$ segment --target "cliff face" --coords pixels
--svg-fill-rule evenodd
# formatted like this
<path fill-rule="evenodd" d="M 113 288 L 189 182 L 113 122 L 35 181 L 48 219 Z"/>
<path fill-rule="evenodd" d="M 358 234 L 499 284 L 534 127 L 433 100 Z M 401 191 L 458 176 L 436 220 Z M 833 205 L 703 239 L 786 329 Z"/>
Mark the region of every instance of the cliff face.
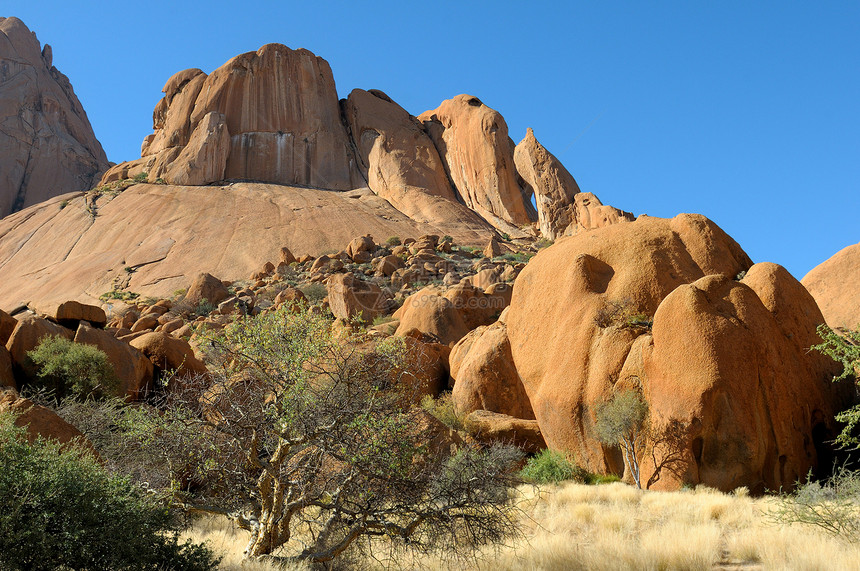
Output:
<path fill-rule="evenodd" d="M 109 166 L 106 156 L 68 79 L 52 65 L 52 49 L 47 44 L 42 48 L 36 36 L 18 18 L 0 18 L 0 217 L 64 193 L 89 189 Z"/>

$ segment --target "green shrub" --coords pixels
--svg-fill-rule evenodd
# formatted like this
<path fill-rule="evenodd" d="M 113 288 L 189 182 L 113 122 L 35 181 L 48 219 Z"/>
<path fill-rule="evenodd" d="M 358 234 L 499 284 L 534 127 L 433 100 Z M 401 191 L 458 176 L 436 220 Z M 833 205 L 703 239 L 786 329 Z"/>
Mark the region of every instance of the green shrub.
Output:
<path fill-rule="evenodd" d="M 860 330 L 833 330 L 825 324 L 820 324 L 817 329 L 817 333 L 822 340 L 821 344 L 816 345 L 810 348 L 816 350 L 831 358 L 842 365 L 842 372 L 831 380 L 836 382 L 848 379 L 856 384 L 860 383 L 860 377 L 858 373 L 860 369 Z M 835 418 L 839 422 L 844 424 L 842 431 L 835 440 L 837 445 L 854 450 L 860 448 L 860 405 L 856 405 L 837 414 Z"/>
<path fill-rule="evenodd" d="M 144 183 L 148 181 L 148 173 L 144 172 L 141 172 L 134 176 L 132 180 L 137 183 Z"/>
<path fill-rule="evenodd" d="M 28 352 L 28 356 L 37 367 L 38 385 L 53 391 L 58 398 L 67 396 L 88 397 L 93 396 L 100 397 L 115 391 L 118 386 L 118 380 L 106 354 L 96 347 L 85 344 L 77 344 L 63 337 L 43 337 L 34 350 Z"/>
<path fill-rule="evenodd" d="M 305 296 L 310 304 L 317 304 L 323 301 L 323 300 L 327 295 L 327 289 L 322 283 L 310 283 L 299 288 Z"/>
<path fill-rule="evenodd" d="M 520 472 L 520 476 L 525 480 L 540 484 L 553 483 L 568 480 L 573 480 L 584 484 L 588 481 L 589 475 L 587 471 L 571 462 L 562 453 L 548 449 L 544 449 L 527 461 L 526 465 Z"/>
<path fill-rule="evenodd" d="M 386 244 L 390 247 L 392 247 L 397 246 L 402 244 L 401 239 L 397 236 L 391 236 L 386 240 Z"/>
<path fill-rule="evenodd" d="M 194 309 L 194 313 L 199 316 L 207 316 L 213 311 L 217 308 L 216 306 L 204 298 L 199 301 L 197 305 Z"/>
<path fill-rule="evenodd" d="M 430 395 L 426 395 L 422 398 L 421 407 L 423 409 L 445 425 L 454 430 L 460 431 L 464 430 L 463 419 L 456 413 L 451 392 L 446 392 L 441 394 L 438 398 L 434 398 Z"/>
<path fill-rule="evenodd" d="M 206 547 L 189 542 L 179 543 L 179 523 L 162 504 L 133 485 L 125 478 L 110 474 L 89 454 L 77 448 L 61 449 L 57 443 L 40 439 L 31 444 L 24 437 L 24 429 L 15 426 L 13 415 L 2 414 L 0 420 L 0 512 L 0 570 L 102 569 L 142 570 L 165 569 L 188 571 L 216 569 L 219 561 Z"/>

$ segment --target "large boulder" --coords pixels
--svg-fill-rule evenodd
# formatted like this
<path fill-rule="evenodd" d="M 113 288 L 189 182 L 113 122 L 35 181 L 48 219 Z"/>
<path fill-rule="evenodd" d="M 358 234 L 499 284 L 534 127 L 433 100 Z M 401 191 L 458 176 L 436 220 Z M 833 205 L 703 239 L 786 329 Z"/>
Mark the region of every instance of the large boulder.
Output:
<path fill-rule="evenodd" d="M 810 295 L 782 268 L 769 264 L 754 266 L 742 249 L 714 223 L 701 216 L 684 214 L 670 220 L 646 217 L 565 238 L 540 252 L 518 276 L 506 319 L 513 360 L 549 447 L 573 452 L 579 462 L 590 471 L 620 473 L 623 465 L 619 449 L 599 443 L 593 429 L 595 406 L 622 390 L 640 390 L 650 405 L 652 426 L 659 431 L 677 422 L 685 429 L 676 451 L 683 462 L 662 475 L 658 485 L 669 488 L 700 483 L 728 490 L 741 485 L 757 491 L 790 487 L 826 454 L 824 442 L 834 434 L 833 414 L 843 406 L 832 383 L 833 364 L 808 350 L 821 315 Z M 642 476 L 647 481 L 654 466 L 645 461 Z M 742 283 L 734 280 L 748 271 Z M 648 330 L 653 315 L 653 333 Z"/>
<path fill-rule="evenodd" d="M 461 314 L 451 301 L 426 288 L 414 294 L 405 300 L 403 306 L 393 315 L 400 320 L 395 335 L 403 336 L 414 329 L 432 336 L 442 344 L 452 346 L 470 331 Z"/>
<path fill-rule="evenodd" d="M 812 295 L 821 310 L 829 326 L 853 329 L 860 327 L 860 293 L 856 286 L 860 281 L 860 244 L 854 244 L 841 250 L 814 268 L 800 281 Z"/>
<path fill-rule="evenodd" d="M 819 458 L 834 430 L 833 415 L 841 408 L 831 381 L 836 365 L 823 355 L 808 350 L 818 340 L 814 327 L 822 318 L 810 295 L 783 267 L 773 264 L 755 264 L 740 283 L 725 275 L 710 275 L 673 290 L 661 303 L 654 318 L 652 344 L 643 348 L 644 390 L 658 428 L 674 418 L 688 428 L 688 455 L 683 474 L 673 474 L 666 483 L 701 482 L 726 491 L 744 485 L 758 492 L 790 487 L 818 465 Z"/>
<path fill-rule="evenodd" d="M 534 420 L 535 416 L 527 394 L 514 365 L 505 323 L 497 322 L 492 325 L 479 327 L 472 331 L 452 348 L 450 359 L 450 374 L 453 381 L 452 399 L 458 415 L 465 416 L 476 410 L 484 410 L 504 414 L 516 418 Z"/>
<path fill-rule="evenodd" d="M 145 396 L 153 381 L 153 364 L 144 354 L 127 343 L 116 338 L 108 332 L 88 326 L 85 322 L 81 322 L 78 327 L 74 339 L 75 343 L 87 344 L 98 348 L 106 354 L 120 383 L 117 391 L 118 395 L 133 400 L 137 400 Z"/>
<path fill-rule="evenodd" d="M 194 307 L 198 306 L 202 302 L 207 302 L 214 307 L 231 296 L 227 287 L 223 285 L 222 281 L 210 274 L 204 272 L 197 275 L 186 291 L 184 302 Z"/>
<path fill-rule="evenodd" d="M 518 447 L 527 453 L 534 453 L 547 448 L 537 421 L 513 417 L 505 414 L 483 410 L 476 410 L 465 416 L 464 425 L 466 431 L 478 441 L 489 444 L 496 443 L 510 444 Z"/>
<path fill-rule="evenodd" d="M 95 305 L 85 304 L 73 300 L 36 308 L 40 313 L 53 321 L 70 328 L 76 328 L 80 321 L 86 321 L 92 325 L 99 327 L 104 327 L 108 321 L 104 309 Z"/>
<path fill-rule="evenodd" d="M 518 226 L 527 225 L 538 218 L 530 204 L 530 197 L 525 195 L 518 183 L 513 156 L 515 145 L 508 135 L 507 125 L 501 114 L 482 103 L 477 97 L 463 94 L 443 102 L 437 109 L 425 112 L 418 116 L 439 152 L 447 173 L 466 205 L 498 228 L 518 233 Z"/>
<path fill-rule="evenodd" d="M 17 320 L 13 317 L 1 309 L 0 310 L 0 344 L 5 345 L 17 325 Z"/>
<path fill-rule="evenodd" d="M 71 340 L 74 336 L 74 332 L 43 318 L 30 314 L 21 315 L 16 326 L 6 345 L 16 369 L 25 377 L 34 378 L 37 373 L 36 367 L 26 354 L 38 346 L 43 338 L 57 336 Z"/>
<path fill-rule="evenodd" d="M 208 374 L 205 364 L 196 356 L 190 344 L 182 339 L 175 338 L 163 332 L 149 332 L 130 340 L 130 345 L 144 354 L 152 363 L 157 370 L 164 372 L 175 372 L 177 378 L 193 377 Z"/>
<path fill-rule="evenodd" d="M 326 283 L 329 306 L 335 317 L 347 320 L 357 318 L 366 323 L 372 322 L 376 317 L 387 313 L 391 301 L 376 284 L 358 279 L 353 274 L 347 273 L 345 274 L 335 274 L 329 278 Z"/>
<path fill-rule="evenodd" d="M 89 189 L 108 166 L 107 158 L 69 81 L 52 63 L 52 48 L 46 44 L 43 49 L 35 35 L 19 18 L 0 18 L 0 217 L 61 194 Z"/>
<path fill-rule="evenodd" d="M 51 410 L 19 396 L 14 390 L 0 390 L 0 413 L 11 413 L 16 415 L 15 425 L 26 428 L 26 438 L 33 443 L 38 437 L 54 440 L 64 445 L 82 446 L 92 453 L 97 455 L 93 446 L 78 429 L 64 420 Z"/>

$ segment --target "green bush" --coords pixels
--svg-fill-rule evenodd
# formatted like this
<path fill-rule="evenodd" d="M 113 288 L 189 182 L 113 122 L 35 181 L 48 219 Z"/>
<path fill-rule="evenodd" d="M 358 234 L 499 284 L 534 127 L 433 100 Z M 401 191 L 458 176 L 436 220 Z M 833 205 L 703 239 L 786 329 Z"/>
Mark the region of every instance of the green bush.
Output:
<path fill-rule="evenodd" d="M 320 303 L 327 295 L 327 290 L 324 284 L 317 283 L 310 283 L 299 288 L 305 296 L 311 305 Z"/>
<path fill-rule="evenodd" d="M 822 340 L 821 344 L 816 345 L 810 348 L 816 350 L 831 358 L 842 365 L 842 372 L 832 380 L 836 382 L 848 379 L 856 384 L 860 382 L 858 375 L 860 368 L 860 330 L 833 330 L 825 324 L 820 324 L 817 329 L 817 333 Z M 855 405 L 850 408 L 837 414 L 835 418 L 839 422 L 844 424 L 843 430 L 836 439 L 836 444 L 849 449 L 860 449 L 860 405 Z"/>
<path fill-rule="evenodd" d="M 179 571 L 214 570 L 219 562 L 206 547 L 189 542 L 179 543 L 179 523 L 165 507 L 124 478 L 110 474 L 89 454 L 77 448 L 62 449 L 56 442 L 39 439 L 31 444 L 24 437 L 24 429 L 15 426 L 13 415 L 2 414 L 0 420 L 0 512 L 0 569 L 17 570 L 87 569 L 124 570 L 169 569 Z"/>
<path fill-rule="evenodd" d="M 798 524 L 816 527 L 832 535 L 838 536 L 852 542 L 860 541 L 860 473 L 841 466 L 829 480 L 820 482 L 810 480 L 804 484 L 799 483 L 795 493 L 780 495 L 773 510 L 769 514 L 770 518 L 777 523 L 785 525 Z"/>
<path fill-rule="evenodd" d="M 132 180 L 135 182 L 140 183 L 144 183 L 148 181 L 148 173 L 144 172 L 142 172 L 135 175 Z"/>
<path fill-rule="evenodd" d="M 527 461 L 526 465 L 520 472 L 520 476 L 525 480 L 540 484 L 555 483 L 567 480 L 572 480 L 582 483 L 588 483 L 589 475 L 587 471 L 571 462 L 562 453 L 548 449 L 544 449 Z"/>
<path fill-rule="evenodd" d="M 460 431 L 464 430 L 463 419 L 456 413 L 453 402 L 451 392 L 446 392 L 441 394 L 438 398 L 434 398 L 430 395 L 425 395 L 421 401 L 421 408 L 433 416 L 438 420 L 448 427 L 454 430 Z"/>
<path fill-rule="evenodd" d="M 397 236 L 391 236 L 386 240 L 386 244 L 390 247 L 401 245 L 401 239 Z"/>
<path fill-rule="evenodd" d="M 112 366 L 104 352 L 94 346 L 75 343 L 63 337 L 43 337 L 34 350 L 28 352 L 28 356 L 36 366 L 38 378 L 36 385 L 53 391 L 59 399 L 68 396 L 85 397 L 102 397 L 115 391 L 119 383 Z"/>

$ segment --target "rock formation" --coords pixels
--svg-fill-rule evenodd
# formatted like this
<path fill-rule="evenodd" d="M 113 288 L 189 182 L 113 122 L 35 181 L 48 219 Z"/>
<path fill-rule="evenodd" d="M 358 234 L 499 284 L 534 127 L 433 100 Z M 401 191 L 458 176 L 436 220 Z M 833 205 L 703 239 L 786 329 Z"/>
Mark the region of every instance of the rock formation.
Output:
<path fill-rule="evenodd" d="M 522 180 L 523 187 L 534 193 L 540 230 L 544 237 L 553 240 L 563 235 L 571 235 L 581 230 L 597 228 L 624 220 L 633 220 L 632 214 L 624 212 L 610 206 L 605 206 L 591 193 L 582 194 L 575 180 L 557 158 L 548 151 L 536 140 L 532 128 L 528 128 L 526 136 L 515 148 L 514 159 L 517 171 Z"/>
<path fill-rule="evenodd" d="M 447 172 L 465 203 L 492 224 L 502 229 L 531 224 L 537 217 L 530 203 L 530 197 L 526 196 L 517 182 L 513 158 L 514 144 L 508 135 L 507 124 L 498 112 L 483 104 L 477 97 L 463 94 L 443 102 L 437 109 L 425 112 L 418 117 L 438 149 Z"/>
<path fill-rule="evenodd" d="M 0 217 L 60 194 L 91 188 L 98 177 L 108 166 L 106 155 L 95 137 L 88 119 L 67 78 L 52 65 L 52 49 L 47 43 L 42 49 L 36 36 L 18 18 L 0 18 Z"/>
<path fill-rule="evenodd" d="M 727 490 L 744 485 L 755 491 L 788 487 L 817 465 L 822 448 L 835 429 L 833 414 L 844 406 L 830 381 L 835 365 L 820 355 L 809 353 L 821 315 L 809 293 L 782 268 L 773 264 L 753 264 L 740 247 L 712 222 L 699 215 L 680 215 L 670 220 L 647 217 L 566 238 L 541 252 L 519 273 L 503 328 L 496 328 L 492 342 L 471 343 L 465 360 L 456 346 L 451 356 L 452 377 L 467 375 L 464 390 L 454 389 L 461 405 L 483 400 L 498 408 L 496 395 L 517 385 L 506 376 L 503 384 L 479 373 L 481 364 L 504 360 L 505 333 L 513 365 L 530 404 L 548 446 L 572 452 L 580 464 L 592 471 L 622 473 L 623 463 L 618 449 L 600 444 L 593 431 L 595 406 L 622 390 L 640 390 L 650 406 L 652 425 L 658 434 L 675 424 L 683 427 L 683 435 L 676 442 L 679 462 L 662 473 L 657 487 L 674 488 L 683 483 L 701 483 Z M 655 471 L 650 462 L 643 462 L 643 482 Z M 460 363 L 475 363 L 474 373 Z M 497 364 L 493 370 L 509 370 Z"/>
<path fill-rule="evenodd" d="M 811 270 L 801 281 L 816 301 L 827 323 L 832 327 L 842 327 L 852 329 L 860 328 L 860 296 L 857 286 L 860 281 L 860 243 L 842 249 L 830 258 Z"/>

